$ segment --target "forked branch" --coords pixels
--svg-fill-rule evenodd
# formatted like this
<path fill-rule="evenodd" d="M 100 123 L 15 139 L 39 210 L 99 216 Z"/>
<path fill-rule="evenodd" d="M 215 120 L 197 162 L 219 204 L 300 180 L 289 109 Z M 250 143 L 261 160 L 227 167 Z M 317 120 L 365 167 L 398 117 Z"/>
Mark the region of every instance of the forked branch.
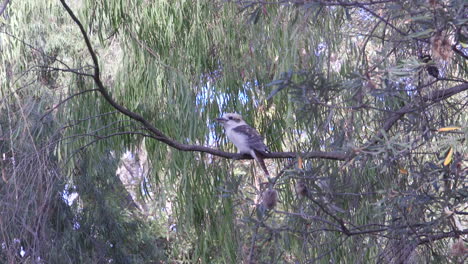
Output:
<path fill-rule="evenodd" d="M 122 105 L 117 103 L 108 92 L 101 80 L 99 63 L 98 58 L 92 46 L 89 38 L 82 24 L 64 0 L 60 1 L 74 22 L 76 23 L 80 30 L 92 59 L 94 66 L 94 73 L 92 76 L 97 89 L 108 103 L 118 111 L 132 119 L 141 123 L 146 130 L 150 132 L 149 136 L 176 149 L 183 151 L 191 151 L 207 153 L 217 156 L 232 159 L 252 159 L 251 155 L 244 155 L 235 153 L 231 153 L 204 146 L 185 144 L 179 142 L 167 136 L 139 114 L 128 109 Z M 266 154 L 264 158 L 295 158 L 299 156 L 303 158 L 315 158 L 346 161 L 352 158 L 355 154 L 342 151 L 331 151 L 327 152 L 321 151 L 313 151 L 304 153 L 286 152 L 275 152 Z M 463 91 L 468 90 L 468 83 L 464 83 L 457 86 L 444 90 L 435 92 L 429 96 L 423 97 L 423 101 L 431 103 L 436 103 Z M 389 131 L 392 126 L 407 113 L 417 110 L 419 107 L 409 104 L 399 109 L 383 123 L 383 131 Z M 379 132 L 375 138 L 381 138 L 382 136 Z"/>
<path fill-rule="evenodd" d="M 139 122 L 151 133 L 151 137 L 176 149 L 183 151 L 194 151 L 208 153 L 213 155 L 231 159 L 251 159 L 250 155 L 243 155 L 235 153 L 231 153 L 203 146 L 196 145 L 184 144 L 170 138 L 137 113 L 131 111 L 125 107 L 119 104 L 113 99 L 104 86 L 101 80 L 99 62 L 96 54 L 92 46 L 89 38 L 82 24 L 70 8 L 65 2 L 65 0 L 60 0 L 67 12 L 80 29 L 88 50 L 92 58 L 94 69 L 93 79 L 98 90 L 107 102 L 113 107 L 121 113 Z M 292 152 L 278 152 L 268 153 L 264 156 L 267 158 L 294 158 L 300 155 L 305 158 L 319 158 L 337 160 L 346 160 L 347 155 L 345 152 L 335 151 L 330 152 L 315 151 L 311 152 L 299 154 Z"/>

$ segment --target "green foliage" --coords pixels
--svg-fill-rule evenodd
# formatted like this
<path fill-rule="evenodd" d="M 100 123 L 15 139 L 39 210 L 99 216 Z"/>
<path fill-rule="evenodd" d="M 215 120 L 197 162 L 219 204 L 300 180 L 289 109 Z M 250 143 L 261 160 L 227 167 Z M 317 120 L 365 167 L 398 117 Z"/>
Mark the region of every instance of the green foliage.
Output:
<path fill-rule="evenodd" d="M 424 99 L 467 81 L 463 1 L 388 1 L 382 4 L 323 1 L 308 1 L 284 4 L 261 1 L 103 1 L 70 2 L 72 9 L 84 25 L 100 63 L 102 83 L 117 103 L 138 114 L 176 142 L 235 151 L 212 120 L 225 112 L 238 112 L 264 136 L 271 150 L 302 152 L 316 151 L 348 153 L 347 160 L 317 159 L 269 160 L 280 204 L 270 212 L 261 206 L 261 193 L 270 185 L 250 161 L 230 160 L 202 153 L 179 151 L 159 141 L 140 123 L 116 111 L 96 89 L 90 55 L 76 25 L 57 1 L 12 1 L 0 25 L 0 73 L 6 81 L 0 85 L 0 150 L 13 158 L 2 162 L 2 210 L 18 224 L 3 224 L 0 229 L 2 243 L 7 248 L 0 255 L 3 262 L 32 262 L 36 257 L 51 263 L 155 263 L 159 261 L 193 263 L 323 263 L 398 262 L 403 258 L 426 263 L 448 263 L 458 261 L 450 253 L 448 241 L 459 234 L 435 239 L 454 230 L 455 216 L 446 211 L 463 211 L 466 200 L 466 110 L 466 90 L 447 100 Z M 146 159 L 126 167 L 122 157 L 128 154 Z M 429 66 L 437 67 L 441 78 L 437 80 L 426 73 Z M 436 129 L 450 125 L 462 127 L 456 131 L 437 133 Z M 123 182 L 125 177 L 136 186 L 137 196 Z M 307 196 L 297 194 L 298 183 L 307 187 Z M 136 173 L 127 176 L 116 173 L 122 168 Z M 385 128 L 385 123 L 401 113 L 395 123 Z M 447 165 L 443 163 L 452 147 L 453 153 Z M 430 54 L 433 61 L 423 61 L 420 56 Z M 27 257 L 17 256 L 23 246 Z M 45 205 L 49 210 L 35 216 Z"/>

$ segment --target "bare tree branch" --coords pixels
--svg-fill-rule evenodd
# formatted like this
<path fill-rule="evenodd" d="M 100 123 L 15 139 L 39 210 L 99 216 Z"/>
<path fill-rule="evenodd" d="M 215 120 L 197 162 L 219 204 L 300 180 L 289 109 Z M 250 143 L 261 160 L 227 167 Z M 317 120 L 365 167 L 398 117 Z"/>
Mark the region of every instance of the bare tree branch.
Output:
<path fill-rule="evenodd" d="M 168 145 L 169 146 L 182 151 L 194 151 L 206 153 L 221 157 L 232 159 L 253 159 L 250 155 L 239 154 L 226 152 L 208 147 L 188 144 L 184 144 L 172 139 L 167 136 L 139 114 L 131 111 L 123 106 L 117 103 L 108 92 L 101 80 L 100 75 L 99 61 L 88 36 L 82 24 L 64 0 L 60 1 L 74 22 L 78 25 L 92 59 L 94 66 L 94 71 L 93 78 L 98 90 L 109 104 L 121 113 L 141 123 L 152 135 L 146 135 Z M 341 151 L 332 151 L 328 152 L 318 151 L 306 152 L 308 153 L 280 152 L 266 153 L 264 158 L 295 158 L 299 156 L 303 158 L 316 158 L 345 161 L 350 159 L 354 155 Z M 468 82 L 445 90 L 434 92 L 428 96 L 423 97 L 423 102 L 428 102 L 435 103 L 443 100 L 458 93 L 468 89 Z M 418 109 L 414 104 L 410 104 L 401 108 L 390 116 L 384 123 L 382 127 L 383 131 L 388 132 L 392 128 L 394 124 L 406 114 Z M 383 132 L 376 133 L 374 141 L 370 144 L 374 144 L 383 137 Z"/>
<path fill-rule="evenodd" d="M 76 96 L 80 95 L 84 93 L 90 92 L 97 91 L 97 89 L 89 89 L 87 90 L 81 91 L 72 95 L 61 101 L 51 109 L 43 115 L 40 119 L 40 121 L 41 121 L 54 110 L 56 109 L 69 100 Z"/>
<path fill-rule="evenodd" d="M 437 91 L 432 92 L 431 94 L 426 96 L 422 96 L 422 102 L 427 103 L 437 103 L 463 91 L 468 90 L 468 82 L 464 83 L 445 90 Z M 398 120 L 399 120 L 406 114 L 414 111 L 420 108 L 413 103 L 405 106 L 401 108 L 390 116 L 382 125 L 382 129 L 384 132 L 388 132 Z M 376 139 L 372 142 L 375 143 L 383 137 L 383 132 L 379 132 L 376 136 Z"/>
<path fill-rule="evenodd" d="M 375 1 L 361 2 L 357 1 L 353 2 L 331 1 L 326 1 L 316 0 L 312 2 L 317 3 L 321 5 L 330 6 L 342 6 L 346 7 L 361 6 L 366 6 L 382 4 L 391 2 L 395 2 L 395 0 L 385 0 Z M 312 1 L 309 0 L 294 0 L 272 1 L 261 1 L 256 0 L 258 1 L 238 1 L 239 4 L 254 5 L 256 4 L 271 5 L 286 4 L 284 5 L 291 4 L 298 5 L 311 4 Z"/>
<path fill-rule="evenodd" d="M 226 152 L 208 147 L 195 145 L 183 144 L 168 137 L 165 134 L 155 127 L 147 120 L 137 113 L 131 111 L 118 103 L 113 99 L 104 86 L 100 78 L 100 73 L 99 62 L 96 54 L 94 51 L 88 36 L 83 26 L 79 20 L 64 0 L 60 1 L 72 19 L 78 26 L 82 34 L 89 52 L 92 58 L 94 66 L 94 73 L 93 78 L 98 90 L 110 105 L 123 114 L 139 122 L 151 133 L 151 137 L 172 147 L 182 151 L 195 151 L 207 153 L 225 158 L 236 159 L 251 159 L 250 155 L 245 155 Z M 264 156 L 267 158 L 294 158 L 301 155 L 304 158 L 320 158 L 336 160 L 346 160 L 346 153 L 337 151 L 329 152 L 314 151 L 300 154 L 292 152 L 280 152 L 268 153 Z"/>
<path fill-rule="evenodd" d="M 418 243 L 418 245 L 429 243 L 431 243 L 434 241 L 452 237 L 459 237 L 460 235 L 464 235 L 468 234 L 468 229 L 464 229 L 466 230 L 452 231 L 433 235 L 429 235 L 425 238 L 420 239 Z"/>
<path fill-rule="evenodd" d="M 407 36 L 407 34 L 396 27 L 392 24 L 388 22 L 389 21 L 378 15 L 378 14 L 366 7 L 361 4 L 356 4 L 356 6 L 364 10 L 369 13 L 373 16 L 375 17 L 386 24 L 386 25 L 390 27 L 400 34 L 404 36 Z"/>
<path fill-rule="evenodd" d="M 0 16 L 2 16 L 2 15 L 6 9 L 7 5 L 9 4 L 9 0 L 4 0 L 4 1 L 1 8 L 0 9 Z"/>

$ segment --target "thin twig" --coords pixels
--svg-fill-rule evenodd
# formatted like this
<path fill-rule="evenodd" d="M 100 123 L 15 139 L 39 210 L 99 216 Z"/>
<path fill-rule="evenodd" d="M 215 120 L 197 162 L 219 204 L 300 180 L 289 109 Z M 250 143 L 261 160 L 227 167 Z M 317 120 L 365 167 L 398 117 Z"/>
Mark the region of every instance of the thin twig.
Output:
<path fill-rule="evenodd" d="M 89 92 L 98 91 L 98 89 L 88 89 L 74 94 L 65 99 L 60 102 L 47 112 L 40 118 L 40 122 L 41 121 L 54 110 L 56 109 L 69 100 L 75 97 L 76 96 Z"/>
<path fill-rule="evenodd" d="M 87 47 L 88 51 L 91 55 L 94 66 L 94 71 L 93 78 L 98 90 L 107 102 L 118 111 L 127 116 L 139 122 L 151 133 L 151 137 L 172 147 L 182 151 L 195 151 L 212 154 L 213 155 L 231 159 L 252 159 L 251 155 L 245 155 L 234 153 L 230 153 L 215 149 L 203 146 L 184 144 L 172 139 L 168 137 L 161 131 L 154 126 L 147 120 L 137 113 L 133 112 L 116 102 L 108 92 L 105 87 L 100 78 L 100 71 L 98 58 L 92 46 L 89 38 L 82 24 L 64 0 L 60 1 L 72 19 L 78 26 L 81 32 Z M 344 152 L 336 151 L 327 152 L 316 151 L 306 153 L 282 152 L 266 153 L 264 158 L 294 158 L 299 155 L 305 158 L 319 158 L 335 160 L 346 160 L 348 155 Z"/>
<path fill-rule="evenodd" d="M 1 17 L 4 11 L 5 11 L 8 4 L 9 4 L 9 0 L 4 0 L 4 1 L 1 8 L 0 9 L 0 15 Z"/>
<path fill-rule="evenodd" d="M 170 138 L 137 113 L 133 112 L 116 102 L 108 92 L 105 87 L 100 78 L 100 71 L 98 58 L 94 51 L 88 36 L 82 24 L 64 0 L 60 1 L 74 22 L 78 25 L 92 59 L 94 66 L 94 71 L 93 78 L 98 90 L 107 102 L 118 111 L 127 116 L 139 122 L 151 133 L 151 137 L 176 149 L 183 151 L 196 151 L 210 154 L 221 157 L 232 159 L 252 159 L 251 155 L 245 155 L 227 152 L 203 146 L 184 144 Z M 317 151 L 307 152 L 308 153 L 281 152 L 265 153 L 265 158 L 293 158 L 300 156 L 303 158 L 316 158 L 347 161 L 354 156 L 342 151 L 333 151 L 327 152 Z M 468 82 L 445 90 L 435 92 L 429 96 L 423 97 L 424 101 L 437 102 L 443 100 L 460 92 L 468 89 Z M 415 110 L 414 105 L 411 104 L 403 107 L 391 116 L 384 122 L 382 130 L 386 132 L 401 118 L 406 114 Z M 375 137 L 374 143 L 378 142 L 384 134 L 380 131 Z M 363 4 L 360 5 L 362 9 Z"/>

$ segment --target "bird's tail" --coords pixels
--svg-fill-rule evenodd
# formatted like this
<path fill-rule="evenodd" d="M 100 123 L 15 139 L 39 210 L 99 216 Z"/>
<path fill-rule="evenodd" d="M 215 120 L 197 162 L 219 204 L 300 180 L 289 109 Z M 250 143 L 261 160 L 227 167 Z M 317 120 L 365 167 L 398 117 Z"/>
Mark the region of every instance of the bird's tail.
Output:
<path fill-rule="evenodd" d="M 264 161 L 262 153 L 255 150 L 253 150 L 251 154 L 255 160 L 259 163 L 264 172 L 267 178 L 268 177 L 270 176 Z"/>

